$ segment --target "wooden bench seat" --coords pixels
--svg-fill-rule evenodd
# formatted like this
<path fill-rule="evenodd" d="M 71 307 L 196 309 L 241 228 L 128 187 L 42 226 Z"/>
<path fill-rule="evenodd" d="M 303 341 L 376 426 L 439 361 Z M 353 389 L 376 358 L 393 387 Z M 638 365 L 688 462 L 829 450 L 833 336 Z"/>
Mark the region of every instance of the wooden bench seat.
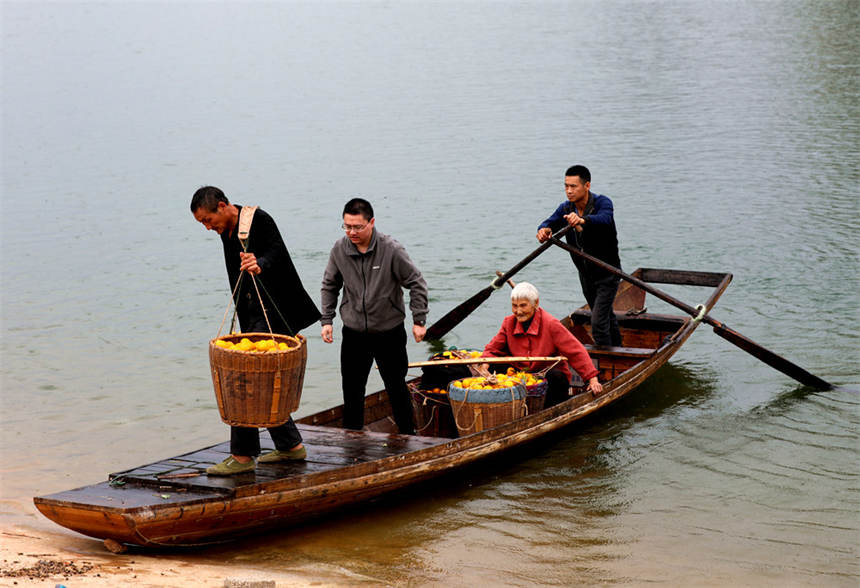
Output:
<path fill-rule="evenodd" d="M 584 346 L 591 357 L 605 357 L 609 356 L 624 357 L 643 359 L 650 357 L 654 353 L 654 349 L 647 348 L 631 347 L 605 346 L 597 346 L 590 344 L 585 344 Z"/>
<path fill-rule="evenodd" d="M 655 349 L 640 347 L 606 346 L 597 347 L 591 344 L 584 344 L 586 349 L 593 363 L 598 370 L 598 378 L 602 383 L 610 380 L 622 372 L 651 357 Z"/>

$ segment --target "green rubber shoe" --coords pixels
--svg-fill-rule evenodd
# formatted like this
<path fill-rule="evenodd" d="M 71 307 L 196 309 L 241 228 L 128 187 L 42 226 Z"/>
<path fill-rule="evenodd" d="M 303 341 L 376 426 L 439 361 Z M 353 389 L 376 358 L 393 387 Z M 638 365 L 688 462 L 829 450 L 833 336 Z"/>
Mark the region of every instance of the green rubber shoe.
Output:
<path fill-rule="evenodd" d="M 289 461 L 298 461 L 306 459 L 307 455 L 306 448 L 303 446 L 297 449 L 286 451 L 275 450 L 261 456 L 258 460 L 259 463 L 271 463 Z"/>
<path fill-rule="evenodd" d="M 218 476 L 229 476 L 254 471 L 256 465 L 253 459 L 246 463 L 241 463 L 231 456 L 220 463 L 206 469 L 206 473 L 209 475 Z"/>

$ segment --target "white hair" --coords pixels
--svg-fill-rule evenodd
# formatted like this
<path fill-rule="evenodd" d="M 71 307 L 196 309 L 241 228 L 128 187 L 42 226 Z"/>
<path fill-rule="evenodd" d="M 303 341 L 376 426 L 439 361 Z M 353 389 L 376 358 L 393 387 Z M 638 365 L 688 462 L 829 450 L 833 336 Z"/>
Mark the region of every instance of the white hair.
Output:
<path fill-rule="evenodd" d="M 519 282 L 513 289 L 511 293 L 511 301 L 526 299 L 533 304 L 537 304 L 539 300 L 539 293 L 536 287 L 530 283 L 526 282 Z"/>

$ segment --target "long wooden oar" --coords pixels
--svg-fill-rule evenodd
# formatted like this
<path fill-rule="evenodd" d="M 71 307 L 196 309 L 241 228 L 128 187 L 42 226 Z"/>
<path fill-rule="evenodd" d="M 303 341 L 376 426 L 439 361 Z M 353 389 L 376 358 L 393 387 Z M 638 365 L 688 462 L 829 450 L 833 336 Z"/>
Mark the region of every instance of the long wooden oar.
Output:
<path fill-rule="evenodd" d="M 450 311 L 427 329 L 424 340 L 438 340 L 461 322 L 485 301 L 510 278 L 538 256 L 553 244 L 548 240 L 526 257 L 501 276 L 497 277 L 492 283 Z M 568 225 L 554 234 L 552 238 L 560 238 L 572 228 Z"/>
<path fill-rule="evenodd" d="M 713 327 L 715 333 L 779 371 L 805 385 L 815 388 L 825 390 L 833 389 L 833 385 L 814 375 L 797 365 L 758 344 L 706 314 L 702 316 L 702 311 L 689 305 L 654 287 L 645 282 L 627 274 L 621 270 L 561 241 L 553 235 L 549 241 L 577 256 L 584 259 L 648 292 Z"/>
<path fill-rule="evenodd" d="M 431 360 L 421 361 L 409 363 L 407 367 L 422 367 L 446 365 L 463 365 L 489 363 L 540 362 L 554 362 L 567 361 L 567 358 L 563 356 L 506 356 L 504 357 L 487 357 L 465 358 L 458 358 Z"/>

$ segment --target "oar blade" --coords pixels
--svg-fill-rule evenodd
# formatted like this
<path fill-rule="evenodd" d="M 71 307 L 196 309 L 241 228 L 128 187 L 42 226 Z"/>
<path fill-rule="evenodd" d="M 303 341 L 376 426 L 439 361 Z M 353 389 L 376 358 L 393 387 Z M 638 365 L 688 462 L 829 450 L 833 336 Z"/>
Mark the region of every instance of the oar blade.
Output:
<path fill-rule="evenodd" d="M 814 375 L 797 365 L 752 341 L 743 335 L 721 324 L 712 326 L 715 333 L 740 348 L 777 370 L 807 386 L 822 390 L 834 389 L 833 385 Z"/>
<path fill-rule="evenodd" d="M 427 329 L 425 336 L 425 340 L 438 340 L 446 334 L 461 322 L 468 316 L 479 306 L 488 299 L 494 290 L 493 286 L 488 286 L 447 313 Z"/>
<path fill-rule="evenodd" d="M 705 323 L 711 325 L 715 333 L 779 371 L 805 385 L 823 390 L 833 389 L 834 386 L 784 358 L 761 346 L 709 316 L 705 315 L 702 319 Z M 550 242 L 591 263 L 611 273 L 693 316 L 697 316 L 698 310 L 680 301 L 660 290 L 596 258 L 553 237 Z M 730 280 L 731 274 L 726 274 Z"/>

